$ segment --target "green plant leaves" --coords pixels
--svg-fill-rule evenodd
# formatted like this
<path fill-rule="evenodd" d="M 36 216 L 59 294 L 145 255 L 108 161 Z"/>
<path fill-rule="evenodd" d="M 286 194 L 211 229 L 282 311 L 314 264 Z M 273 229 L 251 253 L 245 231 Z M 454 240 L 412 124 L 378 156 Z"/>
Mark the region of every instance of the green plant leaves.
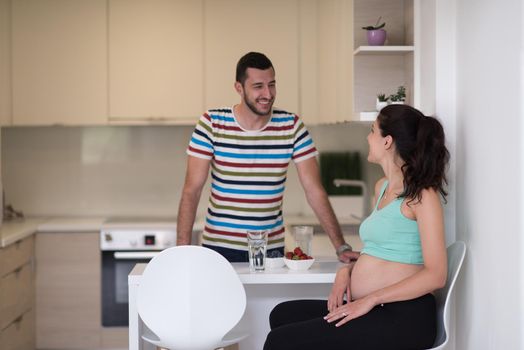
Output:
<path fill-rule="evenodd" d="M 362 27 L 362 29 L 369 30 L 377 30 L 382 28 L 385 27 L 386 22 L 383 22 L 383 23 L 377 26 L 368 26 Z"/>

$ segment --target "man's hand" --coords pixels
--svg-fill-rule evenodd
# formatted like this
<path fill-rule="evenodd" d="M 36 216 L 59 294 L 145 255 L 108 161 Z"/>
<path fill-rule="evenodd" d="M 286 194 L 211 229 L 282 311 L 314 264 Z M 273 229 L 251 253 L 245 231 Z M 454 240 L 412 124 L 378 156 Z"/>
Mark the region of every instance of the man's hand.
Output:
<path fill-rule="evenodd" d="M 360 252 L 348 250 L 346 250 L 339 254 L 338 257 L 339 261 L 346 263 L 348 263 L 352 261 L 356 261 L 360 256 Z"/>

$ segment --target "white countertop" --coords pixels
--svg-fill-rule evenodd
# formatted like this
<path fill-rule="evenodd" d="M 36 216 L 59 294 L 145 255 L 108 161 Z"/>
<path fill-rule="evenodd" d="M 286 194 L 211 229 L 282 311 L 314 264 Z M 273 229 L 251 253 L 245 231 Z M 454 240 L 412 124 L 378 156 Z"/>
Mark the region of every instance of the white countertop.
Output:
<path fill-rule="evenodd" d="M 37 231 L 40 232 L 97 232 L 101 230 L 102 224 L 108 219 L 104 217 L 60 217 L 58 218 L 51 218 L 47 220 L 39 225 Z"/>
<path fill-rule="evenodd" d="M 103 225 L 108 219 L 104 217 L 44 217 L 42 218 L 29 218 L 6 221 L 2 222 L 0 229 L 0 248 L 5 247 L 19 240 L 38 232 L 53 233 L 67 233 L 90 232 L 99 233 Z M 195 224 L 195 228 L 200 227 Z"/>
<path fill-rule="evenodd" d="M 35 217 L 31 218 L 19 219 L 3 222 L 0 228 L 0 248 L 4 247 L 37 232 L 55 233 L 95 232 L 99 232 L 104 224 L 110 218 L 104 217 Z M 314 216 L 308 216 L 292 215 L 290 216 L 285 216 L 284 220 L 287 227 L 294 225 L 318 225 L 318 219 Z M 205 219 L 201 218 L 195 221 L 194 227 L 194 231 L 202 231 L 205 224 Z M 359 220 L 344 219 L 339 221 L 341 225 L 352 224 L 358 224 Z M 158 224 L 163 224 L 161 219 Z"/>
<path fill-rule="evenodd" d="M 46 221 L 46 218 L 30 218 L 26 219 L 17 219 L 3 222 L 0 228 L 0 248 L 5 247 L 19 240 L 31 235 L 36 232 L 40 224 Z"/>
<path fill-rule="evenodd" d="M 334 281 L 336 272 L 342 264 L 336 261 L 315 261 L 309 270 L 301 271 L 291 270 L 285 266 L 280 268 L 272 269 L 267 269 L 261 272 L 251 272 L 248 263 L 232 263 L 243 284 L 282 284 L 327 283 L 331 283 Z"/>
<path fill-rule="evenodd" d="M 315 261 L 309 270 L 301 271 L 295 271 L 285 267 L 274 269 L 267 269 L 261 272 L 250 272 L 248 263 L 232 263 L 243 284 L 305 284 L 332 283 L 335 278 L 336 272 L 342 264 L 331 259 L 319 259 L 319 261 Z M 141 276 L 147 264 L 137 264 L 129 274 L 128 279 L 128 284 L 140 284 Z"/>

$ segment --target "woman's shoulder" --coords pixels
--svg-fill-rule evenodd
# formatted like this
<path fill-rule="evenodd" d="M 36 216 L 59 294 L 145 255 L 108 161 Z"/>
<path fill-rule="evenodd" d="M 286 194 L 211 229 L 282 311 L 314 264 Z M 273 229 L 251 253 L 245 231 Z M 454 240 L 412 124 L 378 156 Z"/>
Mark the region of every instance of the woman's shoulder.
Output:
<path fill-rule="evenodd" d="M 427 210 L 432 211 L 438 208 L 442 208 L 441 197 L 439 193 L 436 189 L 432 188 L 426 188 L 421 191 L 420 196 L 420 200 L 414 202 L 410 206 L 415 212 L 420 211 Z"/>

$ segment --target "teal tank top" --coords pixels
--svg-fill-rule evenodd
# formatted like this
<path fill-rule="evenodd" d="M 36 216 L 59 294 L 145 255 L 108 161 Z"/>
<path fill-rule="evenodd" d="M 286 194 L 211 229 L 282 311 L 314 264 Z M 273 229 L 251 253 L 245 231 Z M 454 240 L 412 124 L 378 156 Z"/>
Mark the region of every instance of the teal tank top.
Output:
<path fill-rule="evenodd" d="M 377 208 L 388 184 L 387 179 L 381 188 L 380 195 L 373 211 L 362 223 L 359 231 L 363 246 L 361 253 L 390 261 L 409 264 L 423 264 L 422 250 L 420 240 L 420 233 L 418 227 L 417 222 L 404 216 L 401 211 L 401 204 L 405 198 L 397 198 L 393 201 L 381 209 Z"/>

